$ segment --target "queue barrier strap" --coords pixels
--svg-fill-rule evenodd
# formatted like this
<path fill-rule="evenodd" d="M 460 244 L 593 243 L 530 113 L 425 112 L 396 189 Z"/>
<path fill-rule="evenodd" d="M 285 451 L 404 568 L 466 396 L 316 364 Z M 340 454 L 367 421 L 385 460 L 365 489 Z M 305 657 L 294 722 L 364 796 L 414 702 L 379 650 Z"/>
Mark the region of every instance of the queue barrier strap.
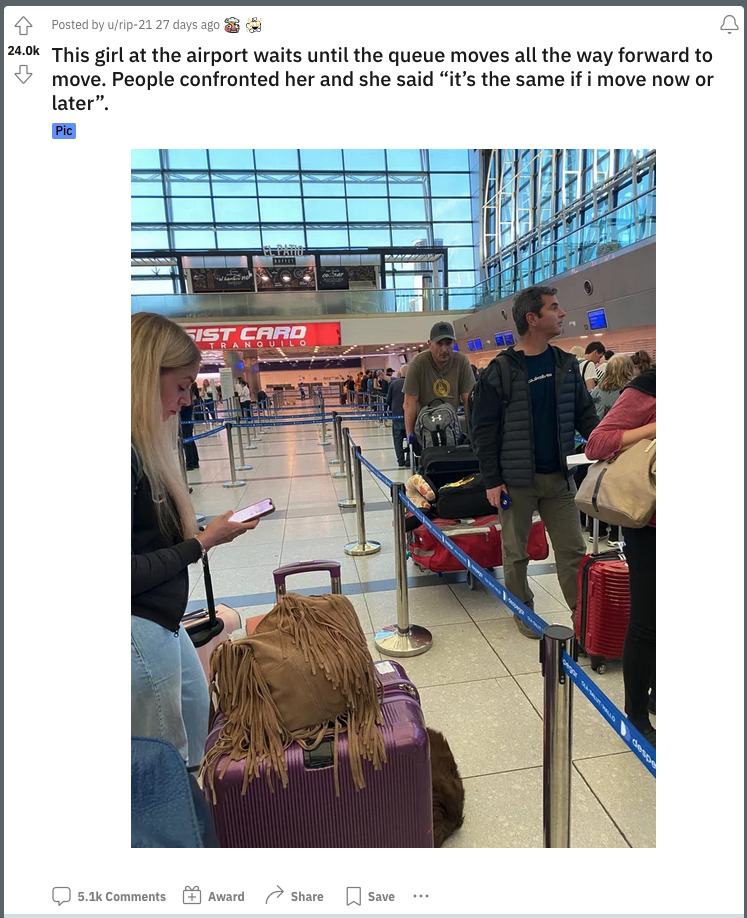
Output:
<path fill-rule="evenodd" d="M 226 429 L 226 425 L 222 425 L 218 427 L 206 432 L 187 438 L 182 441 L 183 444 L 189 443 L 208 437 L 212 436 Z"/>

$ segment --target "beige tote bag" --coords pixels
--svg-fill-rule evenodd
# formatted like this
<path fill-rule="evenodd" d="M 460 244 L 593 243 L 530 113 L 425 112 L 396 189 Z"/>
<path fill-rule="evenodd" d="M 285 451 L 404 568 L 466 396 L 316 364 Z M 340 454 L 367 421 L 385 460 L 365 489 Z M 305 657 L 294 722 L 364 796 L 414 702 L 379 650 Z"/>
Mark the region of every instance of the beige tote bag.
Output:
<path fill-rule="evenodd" d="M 656 511 L 656 440 L 644 439 L 611 460 L 598 462 L 592 465 L 575 498 L 578 509 L 587 515 L 610 524 L 631 528 L 644 528 Z"/>

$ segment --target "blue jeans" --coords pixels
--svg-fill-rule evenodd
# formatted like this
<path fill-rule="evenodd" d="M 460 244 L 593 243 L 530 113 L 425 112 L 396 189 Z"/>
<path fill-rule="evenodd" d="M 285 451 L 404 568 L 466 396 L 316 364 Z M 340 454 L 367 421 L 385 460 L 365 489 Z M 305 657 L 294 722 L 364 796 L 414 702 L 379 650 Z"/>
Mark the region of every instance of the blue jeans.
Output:
<path fill-rule="evenodd" d="M 175 746 L 190 768 L 199 765 L 202 760 L 208 731 L 209 696 L 206 678 L 196 651 L 184 628 L 180 627 L 178 636 L 149 620 L 131 616 L 131 736 L 162 738 Z"/>
<path fill-rule="evenodd" d="M 400 466 L 404 465 L 405 461 L 404 450 L 404 441 L 406 437 L 406 430 L 404 422 L 400 421 L 392 421 L 392 433 L 397 461 Z"/>

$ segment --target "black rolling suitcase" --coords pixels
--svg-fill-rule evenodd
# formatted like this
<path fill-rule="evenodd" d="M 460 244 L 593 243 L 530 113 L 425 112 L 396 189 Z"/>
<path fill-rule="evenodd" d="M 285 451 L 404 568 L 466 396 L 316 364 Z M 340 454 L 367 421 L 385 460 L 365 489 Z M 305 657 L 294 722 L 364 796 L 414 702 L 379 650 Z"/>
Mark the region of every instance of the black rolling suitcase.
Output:
<path fill-rule="evenodd" d="M 436 491 L 444 484 L 451 483 L 470 476 L 479 474 L 479 461 L 475 452 L 469 444 L 463 444 L 458 446 L 438 447 L 428 447 L 423 449 L 420 458 L 421 474 L 429 481 Z"/>

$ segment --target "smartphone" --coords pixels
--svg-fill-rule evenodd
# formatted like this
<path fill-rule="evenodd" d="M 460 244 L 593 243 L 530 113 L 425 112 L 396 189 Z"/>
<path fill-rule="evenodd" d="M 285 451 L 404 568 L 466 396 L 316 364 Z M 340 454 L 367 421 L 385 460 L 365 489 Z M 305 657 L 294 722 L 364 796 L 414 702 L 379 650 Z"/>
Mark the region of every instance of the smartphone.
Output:
<path fill-rule="evenodd" d="M 238 510 L 233 516 L 228 519 L 232 522 L 245 522 L 272 514 L 276 509 L 271 499 L 268 498 L 245 508 Z"/>

